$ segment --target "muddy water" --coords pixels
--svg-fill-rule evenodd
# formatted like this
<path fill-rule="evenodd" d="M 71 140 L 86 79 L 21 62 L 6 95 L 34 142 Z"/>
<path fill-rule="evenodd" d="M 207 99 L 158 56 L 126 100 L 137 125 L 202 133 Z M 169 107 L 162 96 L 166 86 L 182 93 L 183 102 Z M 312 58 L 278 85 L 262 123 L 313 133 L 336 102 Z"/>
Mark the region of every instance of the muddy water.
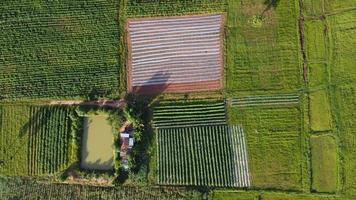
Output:
<path fill-rule="evenodd" d="M 113 160 L 114 152 L 113 154 L 114 149 L 113 144 L 114 140 L 113 131 L 111 126 L 107 120 L 108 116 L 104 115 L 94 115 L 85 118 L 84 123 L 84 132 L 82 140 L 81 165 L 82 168 L 87 169 L 108 170 L 113 169 Z"/>

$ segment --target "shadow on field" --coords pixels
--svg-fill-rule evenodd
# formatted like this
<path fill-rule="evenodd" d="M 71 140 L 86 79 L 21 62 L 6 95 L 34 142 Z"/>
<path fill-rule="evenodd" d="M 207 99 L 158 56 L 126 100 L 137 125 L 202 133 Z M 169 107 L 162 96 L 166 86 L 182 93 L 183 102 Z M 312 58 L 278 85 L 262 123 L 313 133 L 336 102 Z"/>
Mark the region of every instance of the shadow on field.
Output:
<path fill-rule="evenodd" d="M 130 154 L 132 159 L 130 168 L 131 167 L 129 171 L 121 171 L 120 175 L 115 182 L 124 183 L 128 178 L 133 179 L 137 182 L 147 182 L 148 178 L 148 172 L 156 169 L 150 169 L 150 153 L 154 153 L 149 151 L 148 147 L 152 145 L 149 144 L 154 144 L 154 131 L 151 125 L 152 113 L 150 107 L 156 103 L 159 97 L 167 88 L 171 84 L 167 84 L 170 77 L 170 74 L 166 72 L 158 72 L 148 80 L 144 83 L 151 84 L 155 80 L 160 79 L 163 83 L 157 86 L 151 85 L 148 87 L 139 87 L 135 89 L 130 93 L 125 96 L 125 100 L 128 108 L 132 110 L 132 115 L 137 119 L 142 120 L 135 126 L 135 132 L 141 132 L 140 138 L 135 138 L 135 144 Z M 151 92 L 147 90 L 152 89 Z"/>
<path fill-rule="evenodd" d="M 263 16 L 265 13 L 266 12 L 272 8 L 273 8 L 275 9 L 278 5 L 280 1 L 281 0 L 265 0 L 264 4 L 267 6 L 264 10 L 261 15 Z"/>
<path fill-rule="evenodd" d="M 29 120 L 21 127 L 20 132 L 20 136 L 22 137 L 26 134 L 33 135 L 31 134 L 35 134 L 39 132 L 43 129 L 47 127 L 45 126 L 50 122 L 51 118 L 51 113 L 47 111 L 46 107 L 40 107 L 35 113 L 31 113 L 31 116 Z"/>

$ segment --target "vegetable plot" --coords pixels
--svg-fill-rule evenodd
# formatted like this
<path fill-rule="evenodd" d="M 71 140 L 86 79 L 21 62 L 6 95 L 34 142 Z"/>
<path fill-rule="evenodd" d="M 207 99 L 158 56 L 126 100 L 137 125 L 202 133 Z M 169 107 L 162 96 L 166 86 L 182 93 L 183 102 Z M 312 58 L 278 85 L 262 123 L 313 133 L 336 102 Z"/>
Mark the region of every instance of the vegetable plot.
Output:
<path fill-rule="evenodd" d="M 157 128 L 162 128 L 185 127 L 189 126 L 210 125 L 219 125 L 226 124 L 225 103 L 223 100 L 215 100 L 211 101 L 207 100 L 197 100 L 189 102 L 179 101 L 169 101 L 161 102 L 160 105 L 154 108 L 153 118 L 154 116 L 154 126 Z"/>
<path fill-rule="evenodd" d="M 235 126 L 230 127 L 225 125 L 218 125 L 214 126 L 202 126 L 179 128 L 163 129 L 159 129 L 157 138 L 158 146 L 158 184 L 167 185 L 188 185 L 226 187 L 250 187 L 250 181 L 245 140 L 242 128 Z"/>
<path fill-rule="evenodd" d="M 129 68 L 129 73 L 128 80 L 129 90 L 139 93 L 182 92 L 195 91 L 216 90 L 221 88 L 222 67 L 223 63 L 222 52 L 222 45 L 223 15 L 219 14 L 213 15 L 154 18 L 132 19 L 128 20 Z"/>

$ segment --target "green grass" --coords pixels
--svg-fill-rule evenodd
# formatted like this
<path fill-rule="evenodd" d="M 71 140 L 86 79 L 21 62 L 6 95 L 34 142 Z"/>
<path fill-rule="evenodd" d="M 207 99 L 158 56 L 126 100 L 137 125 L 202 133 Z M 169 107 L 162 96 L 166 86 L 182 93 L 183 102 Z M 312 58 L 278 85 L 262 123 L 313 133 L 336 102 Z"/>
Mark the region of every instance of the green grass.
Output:
<path fill-rule="evenodd" d="M 97 96 L 116 97 L 119 92 L 119 45 L 118 6 L 118 2 L 113 0 L 105 1 L 76 1 L 66 0 L 64 1 L 52 1 L 42 2 L 38 1 L 10 2 L 1 1 L 0 6 L 0 19 L 1 23 L 0 30 L 0 99 L 31 98 L 84 98 Z"/>
<path fill-rule="evenodd" d="M 353 0 L 341 0 L 343 1 L 335 0 L 328 0 L 329 3 L 332 10 L 332 11 L 337 12 L 339 12 L 343 10 L 351 9 L 355 9 L 356 8 L 355 1 Z"/>
<path fill-rule="evenodd" d="M 222 190 L 216 190 L 218 191 L 214 191 L 210 194 L 212 200 L 259 200 L 259 193 L 255 192 L 236 191 Z"/>
<path fill-rule="evenodd" d="M 356 32 L 355 25 L 356 11 L 355 10 L 346 12 L 331 16 L 328 19 L 328 21 L 332 27 L 332 55 L 333 61 L 331 64 L 332 80 L 333 84 L 344 84 L 351 83 L 355 84 L 356 76 L 355 64 L 356 46 Z"/>
<path fill-rule="evenodd" d="M 356 119 L 355 115 L 356 105 L 356 86 L 341 86 L 336 88 L 335 93 L 335 98 L 337 106 L 334 111 L 338 117 L 339 129 L 339 135 L 341 142 L 341 148 L 342 162 L 343 166 L 342 168 L 343 172 L 342 176 L 343 188 L 343 192 L 349 194 L 356 195 L 356 141 Z"/>
<path fill-rule="evenodd" d="M 325 90 L 318 90 L 320 91 L 311 92 L 309 96 L 310 104 L 310 125 L 312 130 L 315 131 L 326 131 L 331 129 L 331 123 L 332 123 L 330 107 L 330 103 L 329 99 L 328 94 Z"/>
<path fill-rule="evenodd" d="M 0 168 L 0 174 L 5 175 L 17 175 L 24 176 L 28 174 L 28 159 L 27 155 L 29 135 L 28 132 L 23 130 L 23 126 L 28 122 L 30 112 L 30 108 L 26 106 L 0 106 L 0 124 L 1 142 L 0 147 L 1 151 L 0 156 L 1 163 Z"/>
<path fill-rule="evenodd" d="M 1 155 L 0 159 L 2 162 L 0 169 L 0 175 L 22 176 L 31 175 L 46 175 L 55 173 L 59 171 L 63 170 L 76 160 L 70 158 L 72 149 L 70 133 L 71 134 L 70 122 L 69 115 L 71 110 L 64 107 L 44 107 L 34 106 L 4 105 L 0 107 L 1 145 Z"/>
<path fill-rule="evenodd" d="M 278 193 L 268 193 L 266 192 L 261 195 L 261 199 L 264 200 L 349 200 L 347 199 L 351 200 L 351 197 L 350 199 L 346 197 L 342 196 L 325 195 L 321 195 L 303 194 L 296 194 Z"/>
<path fill-rule="evenodd" d="M 301 87 L 301 62 L 297 21 L 299 14 L 297 7 L 297 1 L 279 1 L 276 7 L 271 6 L 268 10 L 264 0 L 244 0 L 240 1 L 232 0 L 228 0 L 228 11 L 225 46 L 226 44 L 226 89 L 229 94 L 238 91 L 255 90 L 279 90 L 288 91 L 295 90 Z M 260 17 L 264 10 L 266 11 L 261 19 Z"/>
<path fill-rule="evenodd" d="M 310 140 L 311 151 L 312 177 L 312 191 L 332 193 L 336 192 L 338 184 L 338 157 L 337 152 L 338 154 L 338 148 L 334 138 L 330 135 L 322 135 L 318 136 L 312 136 Z"/>
<path fill-rule="evenodd" d="M 225 0 L 165 0 L 151 1 L 133 0 L 129 0 L 127 3 L 127 15 L 131 17 L 156 16 L 169 16 L 173 15 L 194 14 L 199 14 L 219 12 L 224 12 L 226 9 L 226 5 Z"/>
<path fill-rule="evenodd" d="M 313 20 L 309 21 L 305 21 L 305 41 L 307 50 L 307 54 L 308 64 L 321 63 L 325 63 L 327 58 L 327 31 L 325 27 L 324 21 L 318 20 Z"/>
<path fill-rule="evenodd" d="M 257 106 L 255 107 L 243 107 L 239 108 L 233 107 L 228 108 L 229 123 L 234 124 L 239 124 L 245 129 L 249 162 L 251 177 L 251 183 L 253 187 L 265 189 L 302 190 L 303 179 L 308 178 L 303 176 L 302 171 L 304 171 L 303 162 L 304 157 L 301 155 L 304 151 L 302 143 L 303 138 L 301 120 L 301 112 L 298 106 L 274 107 L 263 107 Z"/>
<path fill-rule="evenodd" d="M 305 16 L 319 16 L 323 14 L 327 11 L 328 7 L 328 0 L 302 0 L 304 7 L 303 11 Z"/>
<path fill-rule="evenodd" d="M 344 196 L 334 195 L 309 194 L 287 193 L 276 192 L 260 191 L 241 191 L 221 190 L 216 190 L 211 193 L 210 196 L 212 200 L 347 200 L 352 198 L 348 198 Z"/>

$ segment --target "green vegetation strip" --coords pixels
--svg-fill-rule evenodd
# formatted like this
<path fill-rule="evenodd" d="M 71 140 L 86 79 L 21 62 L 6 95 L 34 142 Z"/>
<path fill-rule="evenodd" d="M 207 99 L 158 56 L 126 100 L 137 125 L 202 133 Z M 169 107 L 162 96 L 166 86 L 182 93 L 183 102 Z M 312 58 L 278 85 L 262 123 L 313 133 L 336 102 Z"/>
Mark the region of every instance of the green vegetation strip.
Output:
<path fill-rule="evenodd" d="M 95 200 L 101 199 L 110 200 L 126 199 L 145 200 L 154 200 L 158 199 L 165 200 L 169 200 L 173 199 L 178 200 L 185 200 L 197 199 L 199 193 L 181 188 L 169 188 L 147 187 L 104 187 L 68 184 L 48 184 L 40 183 L 30 180 L 22 180 L 18 178 L 0 178 L 0 183 L 1 189 L 0 198 L 6 200 L 4 199 L 39 200 L 59 199 L 64 200 L 74 200 L 78 199 Z"/>
<path fill-rule="evenodd" d="M 338 113 L 338 121 L 340 126 L 339 133 L 342 145 L 341 146 L 341 152 L 343 156 L 343 172 L 342 177 L 344 186 L 343 190 L 348 194 L 356 195 L 356 141 L 356 132 L 355 134 L 356 126 L 356 119 L 355 115 L 356 105 L 356 86 L 344 86 L 342 87 L 336 87 L 336 96 L 337 106 L 335 112 Z"/>
<path fill-rule="evenodd" d="M 295 105 L 299 103 L 299 96 L 296 94 L 279 94 L 281 95 L 267 96 L 254 96 L 240 97 L 232 98 L 230 101 L 232 106 L 240 107 L 255 106 L 278 106 L 291 105 Z"/>
<path fill-rule="evenodd" d="M 153 115 L 153 123 L 156 128 L 164 128 L 185 127 L 201 125 L 213 125 L 226 124 L 225 103 L 221 100 L 212 101 L 206 100 L 196 100 L 187 102 L 181 101 L 165 101 L 161 102 L 158 106 L 154 108 Z"/>
<path fill-rule="evenodd" d="M 261 191 L 244 191 L 222 190 L 217 190 L 210 193 L 210 196 L 212 200 L 350 200 L 353 198 L 349 198 L 344 196 L 337 195 L 315 194 L 289 193 Z"/>
<path fill-rule="evenodd" d="M 188 0 L 190 1 L 184 0 L 168 0 L 150 1 L 134 0 L 130 0 L 127 4 L 127 15 L 131 17 L 154 16 L 170 16 L 175 15 L 198 14 L 222 12 L 226 10 L 226 0 Z"/>
<path fill-rule="evenodd" d="M 331 120 L 332 122 L 331 115 L 331 111 L 329 99 L 327 92 L 324 90 L 320 90 L 315 92 L 311 92 L 309 96 L 310 100 L 310 119 L 311 129 L 314 131 L 326 131 L 331 129 Z"/>
<path fill-rule="evenodd" d="M 311 155 L 312 161 L 311 159 L 312 169 L 312 190 L 319 192 L 326 192 L 331 193 L 336 192 L 338 180 L 338 158 L 337 153 L 338 151 L 336 143 L 333 137 L 329 135 L 322 135 L 318 136 L 312 136 L 310 140 L 311 150 Z"/>

